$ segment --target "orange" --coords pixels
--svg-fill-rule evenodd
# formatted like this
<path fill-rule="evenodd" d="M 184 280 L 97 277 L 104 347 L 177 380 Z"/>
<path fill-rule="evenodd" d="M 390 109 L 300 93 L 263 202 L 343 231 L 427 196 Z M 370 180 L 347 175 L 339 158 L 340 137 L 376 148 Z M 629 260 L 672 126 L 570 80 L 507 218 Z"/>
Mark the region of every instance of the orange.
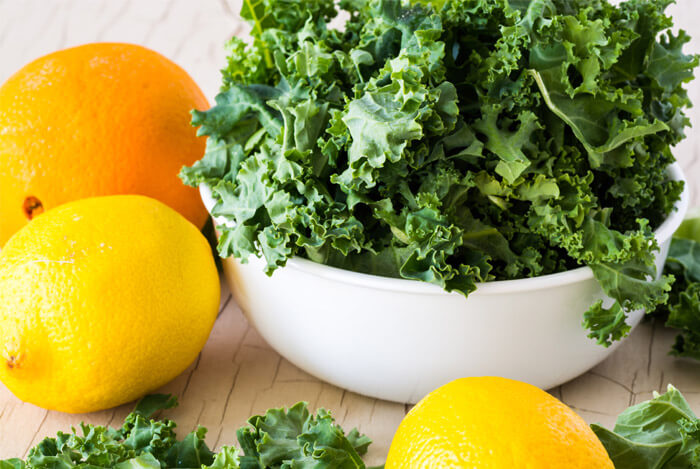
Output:
<path fill-rule="evenodd" d="M 430 393 L 409 412 L 400 425 L 393 439 L 386 464 L 385 469 L 412 468 L 428 468 L 551 469 L 613 469 L 613 465 L 601 443 L 587 424 L 567 406 L 547 393 L 531 385 L 509 379 L 493 377 L 475 377 L 456 380 Z"/>
<path fill-rule="evenodd" d="M 191 164 L 203 155 L 205 142 L 189 124 L 190 109 L 207 109 L 209 105 L 201 90 L 182 68 L 158 53 L 137 45 L 114 43 L 95 43 L 58 51 L 35 60 L 18 71 L 0 87 L 0 247 L 30 219 L 43 211 L 73 200 L 100 195 L 125 194 L 142 194 L 158 199 L 178 211 L 200 229 L 208 216 L 195 189 L 186 187 L 177 179 L 180 167 Z"/>

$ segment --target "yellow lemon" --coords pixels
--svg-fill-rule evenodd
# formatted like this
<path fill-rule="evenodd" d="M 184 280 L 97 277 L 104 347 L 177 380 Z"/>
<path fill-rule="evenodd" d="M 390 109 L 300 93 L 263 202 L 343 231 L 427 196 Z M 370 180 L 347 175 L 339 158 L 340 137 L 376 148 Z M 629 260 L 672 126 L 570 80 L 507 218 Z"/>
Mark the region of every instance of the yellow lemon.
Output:
<path fill-rule="evenodd" d="M 153 199 L 134 195 L 118 195 L 79 200 L 57 207 L 37 217 L 13 236 L 0 252 L 0 379 L 18 398 L 45 408 L 74 413 L 101 410 L 133 400 L 163 385 L 181 373 L 196 357 L 206 342 L 217 315 L 220 293 L 217 271 L 208 243 L 196 227 L 171 208 Z"/>
<path fill-rule="evenodd" d="M 413 469 L 426 468 L 553 469 L 613 469 L 613 465 L 601 443 L 587 424 L 567 406 L 547 393 L 529 384 L 502 378 L 490 377 L 476 377 L 456 380 L 430 393 L 409 412 L 400 425 L 390 447 L 385 469 L 409 468 Z"/>

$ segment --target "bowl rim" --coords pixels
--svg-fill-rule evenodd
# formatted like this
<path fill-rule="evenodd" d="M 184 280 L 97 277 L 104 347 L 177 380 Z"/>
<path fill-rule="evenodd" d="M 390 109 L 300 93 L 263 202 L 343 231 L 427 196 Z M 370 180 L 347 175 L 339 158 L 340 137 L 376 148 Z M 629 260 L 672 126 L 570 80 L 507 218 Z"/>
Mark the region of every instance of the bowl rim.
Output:
<path fill-rule="evenodd" d="M 409 279 L 394 278 L 356 272 L 322 264 L 300 257 L 289 258 L 284 268 L 301 272 L 331 281 L 344 283 L 371 289 L 425 295 L 460 295 L 460 292 L 448 292 L 436 285 Z M 567 271 L 520 279 L 490 281 L 477 283 L 477 289 L 469 295 L 485 295 L 542 290 L 585 281 L 593 279 L 593 272 L 587 265 Z M 689 190 L 687 181 L 678 162 L 674 162 L 666 169 L 671 179 L 685 182 L 684 188 L 671 213 L 654 232 L 657 241 L 660 246 L 670 239 L 683 220 L 688 209 L 689 201 Z M 210 216 L 215 202 L 210 188 L 205 184 L 200 184 L 199 189 L 202 200 Z M 212 215 L 215 225 L 222 225 L 228 222 Z"/>

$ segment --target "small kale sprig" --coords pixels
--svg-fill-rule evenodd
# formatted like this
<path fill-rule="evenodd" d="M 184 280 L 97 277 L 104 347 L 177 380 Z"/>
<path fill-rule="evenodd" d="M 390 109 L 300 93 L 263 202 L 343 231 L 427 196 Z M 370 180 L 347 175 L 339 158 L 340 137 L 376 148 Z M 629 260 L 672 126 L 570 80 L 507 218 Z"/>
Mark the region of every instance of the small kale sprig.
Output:
<path fill-rule="evenodd" d="M 336 424 L 328 411 L 320 408 L 315 416 L 309 412 L 306 403 L 300 402 L 289 408 L 270 409 L 262 416 L 255 416 L 248 420 L 250 426 L 240 428 L 237 433 L 242 453 L 235 446 L 224 446 L 214 453 L 205 443 L 206 428 L 200 427 L 179 441 L 175 432 L 176 424 L 170 420 L 158 420 L 151 417 L 158 411 L 176 406 L 178 401 L 172 396 L 157 394 L 144 397 L 127 417 L 121 429 L 84 424 L 68 433 L 59 432 L 56 437 L 46 438 L 30 451 L 26 460 L 16 458 L 0 461 L 0 469 L 66 469 L 79 468 L 154 469 L 177 468 L 202 469 L 262 469 L 273 468 L 362 469 L 366 467 L 361 458 L 366 452 L 371 440 L 354 429 L 346 435 L 340 426 Z"/>

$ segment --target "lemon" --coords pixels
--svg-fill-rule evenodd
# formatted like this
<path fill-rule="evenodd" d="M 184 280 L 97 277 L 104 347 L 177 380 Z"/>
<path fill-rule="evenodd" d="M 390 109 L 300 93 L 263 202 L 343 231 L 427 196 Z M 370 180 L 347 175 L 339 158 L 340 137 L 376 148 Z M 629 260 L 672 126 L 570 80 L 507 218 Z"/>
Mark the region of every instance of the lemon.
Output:
<path fill-rule="evenodd" d="M 601 443 L 587 424 L 567 406 L 547 393 L 529 384 L 502 378 L 488 377 L 476 377 L 456 380 L 430 393 L 409 412 L 400 425 L 392 441 L 385 469 L 410 468 L 462 468 L 593 469 L 613 469 L 613 465 Z"/>
<path fill-rule="evenodd" d="M 143 196 L 119 195 L 78 200 L 55 208 L 37 217 L 13 236 L 0 252 L 0 380 L 20 399 L 45 408 L 74 413 L 94 411 L 111 407 L 133 400 L 163 385 L 181 373 L 196 357 L 206 342 L 217 315 L 220 293 L 217 271 L 208 243 L 196 227 L 163 203 Z"/>

